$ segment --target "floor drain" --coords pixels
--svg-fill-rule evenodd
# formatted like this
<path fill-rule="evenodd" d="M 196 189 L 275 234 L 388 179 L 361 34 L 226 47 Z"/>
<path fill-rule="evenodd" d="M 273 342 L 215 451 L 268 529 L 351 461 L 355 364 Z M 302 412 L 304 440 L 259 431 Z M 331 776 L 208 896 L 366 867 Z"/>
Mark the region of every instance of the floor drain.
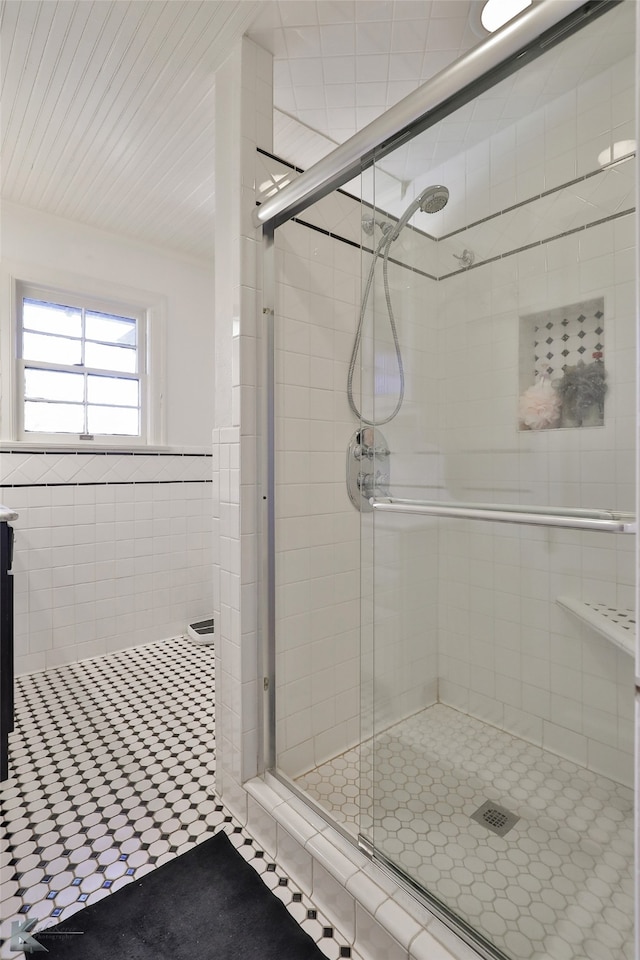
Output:
<path fill-rule="evenodd" d="M 520 818 L 505 808 L 491 801 L 486 801 L 471 815 L 471 819 L 485 826 L 499 836 L 504 836 L 517 823 Z"/>

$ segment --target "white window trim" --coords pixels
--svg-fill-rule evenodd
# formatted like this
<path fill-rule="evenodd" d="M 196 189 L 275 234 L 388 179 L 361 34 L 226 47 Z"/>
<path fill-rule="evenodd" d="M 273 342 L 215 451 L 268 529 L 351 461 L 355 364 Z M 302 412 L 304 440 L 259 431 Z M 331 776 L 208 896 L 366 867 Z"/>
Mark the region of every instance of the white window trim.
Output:
<path fill-rule="evenodd" d="M 165 422 L 166 342 L 166 299 L 161 295 L 111 282 L 12 263 L 4 263 L 0 269 L 0 301 L 2 313 L 0 328 L 0 411 L 1 417 L 0 442 L 17 446 L 34 447 L 50 446 L 76 450 L 108 448 L 125 450 L 133 448 L 163 447 L 166 442 Z M 21 296 L 24 288 L 46 292 L 54 297 L 85 299 L 118 311 L 126 304 L 145 315 L 144 356 L 145 372 L 139 377 L 143 393 L 141 437 L 98 435 L 93 439 L 82 439 L 72 434 L 28 434 L 23 431 L 22 359 L 18 355 L 18 346 L 21 329 Z"/>

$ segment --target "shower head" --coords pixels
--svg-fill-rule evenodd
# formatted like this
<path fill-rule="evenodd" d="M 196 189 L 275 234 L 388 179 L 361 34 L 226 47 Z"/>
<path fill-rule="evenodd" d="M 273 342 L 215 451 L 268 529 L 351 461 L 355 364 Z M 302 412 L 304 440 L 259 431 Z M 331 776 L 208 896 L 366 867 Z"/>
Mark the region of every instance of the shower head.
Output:
<path fill-rule="evenodd" d="M 421 193 L 418 199 L 420 210 L 427 213 L 431 214 L 441 211 L 446 205 L 449 198 L 449 190 L 445 186 L 439 185 L 435 185 L 428 188 Z"/>
<path fill-rule="evenodd" d="M 449 198 L 449 192 L 448 188 L 442 185 L 434 185 L 428 187 L 419 194 L 410 204 L 400 218 L 393 231 L 390 237 L 391 242 L 397 238 L 401 231 L 418 209 L 426 213 L 433 214 L 442 210 L 447 203 Z"/>

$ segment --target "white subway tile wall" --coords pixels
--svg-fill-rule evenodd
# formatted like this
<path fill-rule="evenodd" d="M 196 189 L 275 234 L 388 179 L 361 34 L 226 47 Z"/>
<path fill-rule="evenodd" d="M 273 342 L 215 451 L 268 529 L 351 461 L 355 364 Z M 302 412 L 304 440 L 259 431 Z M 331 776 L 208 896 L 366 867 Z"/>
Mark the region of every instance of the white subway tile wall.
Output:
<path fill-rule="evenodd" d="M 447 209 L 429 220 L 436 235 L 442 237 L 454 230 L 464 229 L 464 235 L 473 235 L 481 256 L 486 257 L 496 236 L 485 224 L 469 232 L 468 226 L 533 196 L 558 187 L 598 169 L 598 156 L 604 150 L 612 148 L 614 142 L 630 140 L 634 138 L 635 82 L 634 54 L 628 49 L 632 39 L 627 37 L 620 42 L 620 61 L 568 92 L 558 95 L 553 74 L 540 84 L 539 106 L 517 120 L 509 119 L 509 110 L 504 111 L 500 129 L 455 158 L 430 169 L 431 182 L 447 184 L 451 194 Z M 586 189 L 590 192 L 582 200 L 602 208 L 602 216 L 611 211 L 611 186 L 627 176 L 622 166 L 611 170 L 613 177 L 597 178 L 575 188 L 578 194 Z M 510 231 L 503 249 L 514 248 L 526 242 L 523 231 L 537 232 L 539 224 L 515 213 L 492 224 L 504 231 L 506 222 Z M 585 207 L 585 203 L 565 202 L 561 208 L 552 205 L 553 222 L 563 230 L 574 224 L 565 218 Z M 440 245 L 442 273 L 449 273 L 455 264 L 451 259 L 449 242 Z M 537 69 L 543 73 L 546 69 L 544 59 L 528 69 L 527 82 L 533 87 L 537 81 L 531 74 Z M 518 116 L 517 104 L 512 104 L 511 117 Z M 461 119 L 468 107 L 462 107 Z"/>
<path fill-rule="evenodd" d="M 359 250 L 292 222 L 277 233 L 276 365 L 276 424 L 277 664 L 278 740 L 281 764 L 292 774 L 341 748 L 341 744 L 359 738 L 359 628 L 360 562 L 358 517 L 341 487 L 344 451 L 353 428 L 338 384 L 345 378 L 348 358 L 340 341 L 355 309 L 356 285 L 359 274 Z"/>
<path fill-rule="evenodd" d="M 447 487 L 452 498 L 635 511 L 635 294 L 634 289 L 635 217 L 634 212 L 454 276 L 439 284 L 441 321 L 439 351 L 443 401 L 440 446 L 447 465 Z M 577 599 L 632 609 L 635 604 L 634 546 L 630 538 L 592 533 L 456 523 L 446 522 L 440 532 L 439 657 L 439 699 L 625 784 L 632 783 L 633 669 L 632 659 L 554 602 L 564 592 Z M 607 329 L 607 395 L 604 427 L 516 432 L 518 387 L 518 319 L 524 315 L 592 298 L 603 297 Z M 626 58 L 597 78 L 521 120 L 516 129 L 497 133 L 486 146 L 494 186 L 492 199 L 482 192 L 477 218 L 514 200 L 508 189 L 515 170 L 545 163 L 538 190 L 553 189 L 566 180 L 597 170 L 597 153 L 621 137 L 633 121 L 635 91 L 633 58 Z M 635 207 L 635 192 L 626 173 L 632 161 L 576 185 L 575 192 L 595 207 L 595 218 Z M 547 209 L 541 223 L 548 238 L 574 226 L 567 204 L 555 203 Z M 526 242 L 515 210 L 500 240 L 504 249 Z M 482 224 L 456 238 L 459 245 L 475 247 L 480 258 L 485 257 Z M 461 174 L 469 185 L 478 156 L 467 155 Z M 557 125 L 568 105 L 575 109 L 576 123 Z M 608 187 L 624 170 L 626 183 L 614 197 Z M 524 200 L 516 173 L 516 200 Z"/>
<path fill-rule="evenodd" d="M 441 332 L 442 377 L 450 379 L 465 362 L 464 404 L 446 410 L 441 446 L 449 463 L 448 480 L 453 498 L 634 511 L 634 410 L 635 372 L 629 358 L 635 347 L 635 312 L 628 277 L 601 276 L 591 255 L 583 262 L 579 234 L 546 244 L 544 265 L 537 258 L 537 251 L 526 251 L 511 257 L 520 275 L 532 284 L 519 285 L 516 306 L 499 312 L 476 295 L 486 267 L 444 282 L 458 294 L 447 311 L 447 329 Z M 633 538 L 584 532 L 501 527 L 478 530 L 476 524 L 444 524 L 439 543 L 445 576 L 440 589 L 440 699 L 628 785 L 632 777 L 633 668 L 631 658 L 554 603 L 564 593 L 580 600 L 633 609 L 635 603 Z M 607 395 L 603 427 L 516 432 L 518 383 L 518 317 L 534 305 L 540 308 L 574 302 L 592 295 L 603 296 L 607 321 Z M 632 233 L 624 220 L 587 231 L 605 264 L 613 254 L 615 233 L 634 250 Z M 557 254 L 589 269 L 559 272 L 550 292 L 544 267 L 555 267 Z M 474 331 L 478 327 L 493 338 L 489 350 L 483 350 Z M 462 356 L 454 344 L 470 344 Z M 492 349 L 497 332 L 501 351 Z M 515 716 L 524 727 L 512 728 Z M 486 399 L 489 385 L 495 399 Z"/>
<path fill-rule="evenodd" d="M 321 201 L 304 213 L 304 221 L 332 231 L 340 240 L 293 221 L 277 231 L 276 367 L 277 607 L 277 734 L 279 765 L 293 777 L 361 740 L 361 724 L 371 723 L 370 701 L 373 679 L 370 668 L 370 636 L 364 624 L 360 634 L 361 607 L 370 604 L 374 573 L 370 555 L 372 525 L 365 526 L 361 546 L 360 515 L 349 502 L 345 482 L 345 450 L 359 424 L 347 404 L 346 389 L 349 359 L 360 308 L 361 252 L 359 248 L 361 207 L 354 199 L 339 194 Z M 380 551 L 375 576 L 382 615 L 377 620 L 377 667 L 386 684 L 378 689 L 378 720 L 391 722 L 436 700 L 436 557 L 421 526 L 408 522 L 385 535 L 383 524 L 378 529 Z M 436 399 L 436 387 L 429 375 L 429 347 L 436 337 L 436 314 L 423 308 L 433 295 L 434 280 L 418 274 L 407 291 L 407 270 L 390 265 L 390 286 L 401 317 L 408 389 L 401 415 L 383 432 L 394 453 L 394 468 L 407 484 L 421 483 L 426 472 L 438 474 L 433 450 L 414 449 L 412 428 L 421 413 L 423 395 Z M 376 327 L 378 358 L 382 349 L 387 355 L 383 403 L 393 408 L 398 387 L 393 345 L 387 328 Z M 379 317 L 385 297 L 379 291 L 371 298 L 370 315 Z M 263 156 L 262 163 L 276 176 L 287 168 Z M 372 368 L 365 373 L 362 394 L 367 394 Z M 371 339 L 363 348 L 371 355 Z"/>
<path fill-rule="evenodd" d="M 2 499 L 20 514 L 14 526 L 15 652 L 17 673 L 34 672 L 144 643 L 183 634 L 189 622 L 212 616 L 211 456 L 207 454 L 148 455 L 3 451 L 1 458 Z"/>

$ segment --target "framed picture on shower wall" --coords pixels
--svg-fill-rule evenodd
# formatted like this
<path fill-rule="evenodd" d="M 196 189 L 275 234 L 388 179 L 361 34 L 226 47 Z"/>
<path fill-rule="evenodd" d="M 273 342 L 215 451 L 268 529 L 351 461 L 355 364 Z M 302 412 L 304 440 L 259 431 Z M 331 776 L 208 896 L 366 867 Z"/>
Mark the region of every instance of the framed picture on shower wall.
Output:
<path fill-rule="evenodd" d="M 604 425 L 606 382 L 604 297 L 597 298 L 520 317 L 518 426 L 520 430 L 540 430 Z"/>

